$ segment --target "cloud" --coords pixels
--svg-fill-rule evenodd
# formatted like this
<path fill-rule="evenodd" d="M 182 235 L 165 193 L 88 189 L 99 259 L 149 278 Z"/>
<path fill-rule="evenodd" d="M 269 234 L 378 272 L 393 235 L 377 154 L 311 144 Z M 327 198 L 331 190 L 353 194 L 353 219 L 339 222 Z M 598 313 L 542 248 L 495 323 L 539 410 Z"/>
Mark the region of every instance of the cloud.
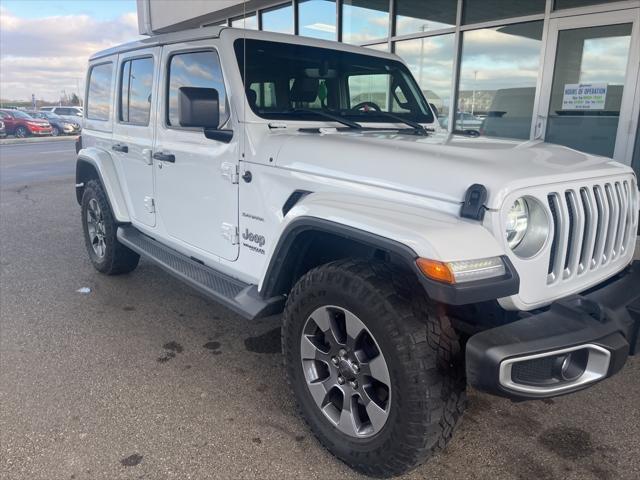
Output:
<path fill-rule="evenodd" d="M 100 50 L 122 43 L 140 38 L 137 28 L 137 13 L 131 12 L 111 20 L 97 20 L 87 15 L 64 15 L 40 18 L 23 18 L 16 16 L 7 8 L 0 6 L 0 95 L 3 99 L 20 100 L 30 99 L 32 92 L 38 99 L 57 100 L 64 89 L 68 94 L 83 90 L 87 61 L 90 55 Z"/>
<path fill-rule="evenodd" d="M 335 33 L 336 31 L 336 26 L 323 23 L 313 23 L 315 24 L 306 25 L 302 27 L 307 29 L 314 30 L 331 33 Z"/>

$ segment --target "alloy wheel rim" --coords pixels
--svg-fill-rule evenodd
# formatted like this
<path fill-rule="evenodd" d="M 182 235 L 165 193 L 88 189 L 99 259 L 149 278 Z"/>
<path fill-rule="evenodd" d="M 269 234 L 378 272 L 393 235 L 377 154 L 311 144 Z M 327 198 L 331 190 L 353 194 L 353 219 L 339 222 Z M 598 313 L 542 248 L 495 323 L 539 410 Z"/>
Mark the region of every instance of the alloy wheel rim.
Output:
<path fill-rule="evenodd" d="M 314 401 L 325 417 L 341 432 L 351 437 L 362 438 L 370 437 L 381 431 L 388 419 L 391 402 L 391 386 L 388 366 L 380 348 L 370 331 L 358 317 L 344 308 L 336 306 L 324 306 L 315 310 L 306 321 L 302 332 L 301 343 L 301 361 L 307 387 Z"/>
<path fill-rule="evenodd" d="M 90 242 L 94 252 L 99 258 L 103 258 L 106 252 L 105 233 L 105 225 L 102 211 L 96 199 L 92 198 L 89 202 L 87 210 L 87 229 Z"/>

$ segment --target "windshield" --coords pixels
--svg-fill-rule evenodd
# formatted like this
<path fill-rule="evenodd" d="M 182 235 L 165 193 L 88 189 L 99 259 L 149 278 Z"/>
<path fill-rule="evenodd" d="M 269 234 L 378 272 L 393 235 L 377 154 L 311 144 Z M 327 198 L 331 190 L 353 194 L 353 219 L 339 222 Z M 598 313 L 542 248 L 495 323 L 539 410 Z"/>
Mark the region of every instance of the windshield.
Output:
<path fill-rule="evenodd" d="M 246 89 L 247 99 L 253 111 L 263 119 L 322 120 L 318 113 L 326 113 L 353 122 L 395 123 L 402 121 L 433 123 L 433 115 L 415 81 L 405 66 L 400 62 L 390 59 L 329 49 L 292 44 L 239 38 L 234 45 L 237 59 Z"/>

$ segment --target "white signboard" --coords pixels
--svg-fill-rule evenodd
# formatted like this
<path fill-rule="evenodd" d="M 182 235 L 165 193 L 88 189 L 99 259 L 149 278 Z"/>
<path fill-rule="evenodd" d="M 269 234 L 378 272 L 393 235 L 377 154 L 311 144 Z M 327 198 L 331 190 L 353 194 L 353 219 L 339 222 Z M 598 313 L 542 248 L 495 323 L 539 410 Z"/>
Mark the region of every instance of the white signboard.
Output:
<path fill-rule="evenodd" d="M 592 84 L 565 84 L 563 96 L 562 110 L 603 110 L 605 107 L 605 103 L 607 91 L 607 83 L 594 83 Z"/>

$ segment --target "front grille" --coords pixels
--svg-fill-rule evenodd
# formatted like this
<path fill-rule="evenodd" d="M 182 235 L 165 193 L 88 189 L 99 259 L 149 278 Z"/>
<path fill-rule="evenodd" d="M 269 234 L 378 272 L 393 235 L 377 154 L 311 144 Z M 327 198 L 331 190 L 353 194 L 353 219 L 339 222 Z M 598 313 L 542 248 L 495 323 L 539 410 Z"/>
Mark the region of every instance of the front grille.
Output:
<path fill-rule="evenodd" d="M 547 283 L 551 284 L 578 276 L 607 265 L 624 256 L 628 248 L 633 248 L 635 236 L 633 229 L 636 219 L 636 188 L 632 180 L 621 180 L 573 188 L 548 194 L 547 198 L 554 230 L 549 261 Z"/>

